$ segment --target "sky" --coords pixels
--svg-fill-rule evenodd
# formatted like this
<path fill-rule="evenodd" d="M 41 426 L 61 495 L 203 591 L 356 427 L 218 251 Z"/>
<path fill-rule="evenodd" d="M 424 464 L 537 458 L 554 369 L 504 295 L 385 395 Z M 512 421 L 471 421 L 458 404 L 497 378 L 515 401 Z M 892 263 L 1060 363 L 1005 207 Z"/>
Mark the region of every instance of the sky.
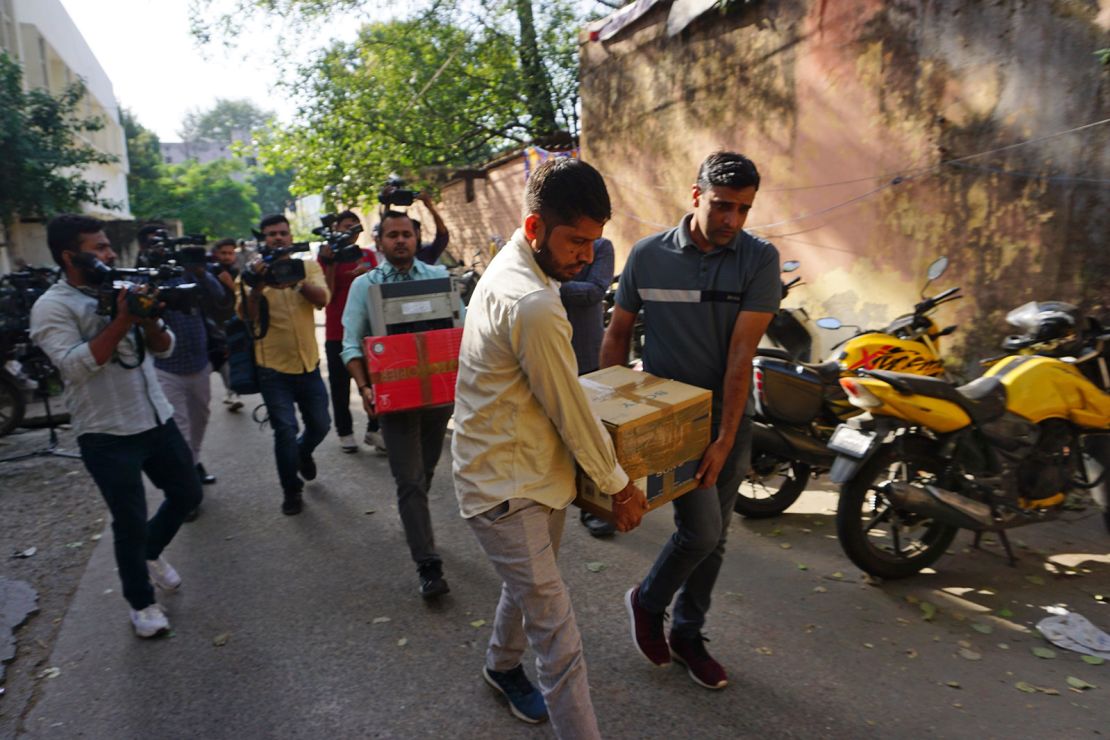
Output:
<path fill-rule="evenodd" d="M 133 112 L 141 124 L 155 132 L 162 141 L 180 141 L 178 132 L 186 112 L 210 108 L 217 98 L 248 98 L 264 109 L 275 110 L 281 120 L 289 120 L 296 106 L 273 87 L 280 81 L 272 50 L 283 42 L 279 34 L 227 52 L 217 42 L 201 50 L 189 34 L 188 0 L 60 0 L 112 82 L 118 103 Z M 336 23 L 331 28 L 344 29 L 327 37 L 353 39 L 355 23 Z M 313 40 L 312 47 L 318 47 L 325 39 Z"/>

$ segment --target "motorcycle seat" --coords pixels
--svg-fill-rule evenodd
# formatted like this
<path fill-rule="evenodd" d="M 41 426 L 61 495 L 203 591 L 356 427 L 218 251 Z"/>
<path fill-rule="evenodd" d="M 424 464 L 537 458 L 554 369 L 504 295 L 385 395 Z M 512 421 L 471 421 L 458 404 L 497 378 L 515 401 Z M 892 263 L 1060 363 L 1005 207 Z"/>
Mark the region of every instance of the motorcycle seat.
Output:
<path fill-rule="evenodd" d="M 1005 386 L 995 377 L 982 377 L 965 385 L 957 387 L 939 378 L 887 371 L 869 370 L 859 372 L 888 383 L 900 393 L 907 395 L 917 394 L 949 401 L 958 405 L 977 423 L 984 423 L 999 417 L 1005 412 L 1007 398 Z"/>
<path fill-rule="evenodd" d="M 807 363 L 800 363 L 805 367 L 818 375 L 824 384 L 829 385 L 839 386 L 839 378 L 841 374 L 841 367 L 839 361 L 835 360 L 831 360 L 826 362 L 813 364 Z"/>

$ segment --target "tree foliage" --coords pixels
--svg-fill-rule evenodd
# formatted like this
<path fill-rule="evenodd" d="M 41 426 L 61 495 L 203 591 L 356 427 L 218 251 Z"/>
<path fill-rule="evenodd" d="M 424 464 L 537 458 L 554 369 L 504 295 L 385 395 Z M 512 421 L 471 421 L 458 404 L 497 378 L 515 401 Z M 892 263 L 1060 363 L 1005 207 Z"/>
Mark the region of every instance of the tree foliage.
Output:
<path fill-rule="evenodd" d="M 202 164 L 191 160 L 184 163 L 164 166 L 156 185 L 157 197 L 145 217 L 149 219 L 181 219 L 186 233 L 203 233 L 214 239 L 229 237 L 241 237 L 260 218 L 260 208 L 255 201 L 256 193 L 255 187 L 243 177 L 245 168 L 242 162 L 235 160 L 216 160 Z"/>
<path fill-rule="evenodd" d="M 266 127 L 273 119 L 273 112 L 261 109 L 251 101 L 246 99 L 233 100 L 220 98 L 210 109 L 204 111 L 194 110 L 185 115 L 179 134 L 185 142 L 196 142 L 202 140 L 216 141 L 229 144 L 239 141 L 249 141 L 251 134 L 256 130 Z"/>
<path fill-rule="evenodd" d="M 560 139 L 566 142 L 577 135 L 577 33 L 585 20 L 575 0 L 418 0 L 408 17 L 364 25 L 354 43 L 334 43 L 296 70 L 290 92 L 301 104 L 296 121 L 273 135 L 261 153 L 272 166 L 296 167 L 295 193 L 324 192 L 334 203 L 351 204 L 371 198 L 392 170 L 417 179 L 422 171 L 477 164 L 510 147 Z M 293 28 L 319 23 L 343 11 L 381 9 L 381 0 L 226 0 L 218 4 L 228 12 L 212 13 L 218 0 L 191 0 L 195 36 L 206 41 L 238 32 L 247 19 L 260 15 L 283 19 Z"/>
<path fill-rule="evenodd" d="M 60 211 L 78 209 L 81 204 L 91 204 L 110 209 L 118 209 L 122 205 L 99 196 L 105 183 L 86 180 L 82 172 L 91 165 L 114 163 L 118 158 L 102 152 L 84 141 L 83 135 L 100 130 L 105 123 L 99 118 L 82 116 L 78 107 L 87 91 L 81 82 L 72 83 L 56 96 L 44 90 L 23 91 L 21 67 L 5 53 L 0 52 L 0 156 L 0 223 L 7 229 L 16 217 L 45 217 Z"/>
<path fill-rule="evenodd" d="M 131 211 L 137 220 L 145 220 L 154 217 L 153 209 L 161 198 L 159 181 L 163 175 L 164 168 L 159 143 L 156 134 L 142 125 L 130 110 L 123 108 L 121 112 L 121 122 L 124 130 L 129 166 L 127 181 Z"/>

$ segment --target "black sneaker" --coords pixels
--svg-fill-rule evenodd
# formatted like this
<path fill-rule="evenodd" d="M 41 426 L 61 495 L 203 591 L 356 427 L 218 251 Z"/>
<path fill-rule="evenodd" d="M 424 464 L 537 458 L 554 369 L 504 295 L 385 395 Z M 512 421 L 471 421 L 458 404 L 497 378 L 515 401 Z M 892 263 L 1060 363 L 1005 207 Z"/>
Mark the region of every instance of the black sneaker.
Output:
<path fill-rule="evenodd" d="M 583 510 L 580 515 L 580 521 L 587 529 L 590 534 L 595 537 L 606 537 L 615 534 L 617 530 L 616 525 L 605 520 L 595 515 Z"/>
<path fill-rule="evenodd" d="M 443 576 L 441 563 L 436 562 L 419 568 L 419 579 L 420 583 L 419 592 L 422 598 L 426 600 L 434 599 L 446 594 L 450 591 L 449 587 Z"/>
<path fill-rule="evenodd" d="M 316 478 L 317 472 L 317 468 L 311 453 L 305 453 L 301 452 L 299 455 L 298 469 L 303 480 L 310 481 Z"/>
<path fill-rule="evenodd" d="M 207 472 L 203 464 L 197 462 L 196 469 L 201 481 L 203 485 L 211 485 L 217 483 L 217 477 Z"/>
<path fill-rule="evenodd" d="M 303 498 L 299 491 L 293 492 L 285 492 L 281 510 L 284 515 L 291 516 L 299 514 L 303 509 Z"/>
<path fill-rule="evenodd" d="M 527 677 L 522 666 L 518 666 L 508 671 L 500 672 L 484 667 L 482 673 L 486 682 L 506 699 L 511 713 L 520 720 L 532 724 L 538 724 L 548 720 L 548 712 L 542 695 L 532 684 Z"/>

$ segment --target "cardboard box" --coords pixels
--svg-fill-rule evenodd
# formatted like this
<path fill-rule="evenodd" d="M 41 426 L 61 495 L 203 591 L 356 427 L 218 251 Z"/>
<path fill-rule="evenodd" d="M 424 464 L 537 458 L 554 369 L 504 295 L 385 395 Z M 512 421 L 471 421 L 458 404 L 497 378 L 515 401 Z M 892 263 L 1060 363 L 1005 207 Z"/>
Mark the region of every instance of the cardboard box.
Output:
<path fill-rule="evenodd" d="M 658 508 L 695 488 L 698 465 L 711 440 L 711 417 L 712 393 L 708 390 L 617 366 L 581 376 L 580 381 L 594 410 L 611 434 L 620 465 L 648 497 L 648 511 Z M 600 492 L 595 483 L 579 470 L 575 505 L 607 520 L 612 520 L 612 498 Z"/>
<path fill-rule="evenodd" d="M 375 397 L 375 407 L 380 414 L 454 403 L 459 351 L 463 329 L 454 328 L 415 333 L 370 337 L 364 339 L 364 355 Z"/>

